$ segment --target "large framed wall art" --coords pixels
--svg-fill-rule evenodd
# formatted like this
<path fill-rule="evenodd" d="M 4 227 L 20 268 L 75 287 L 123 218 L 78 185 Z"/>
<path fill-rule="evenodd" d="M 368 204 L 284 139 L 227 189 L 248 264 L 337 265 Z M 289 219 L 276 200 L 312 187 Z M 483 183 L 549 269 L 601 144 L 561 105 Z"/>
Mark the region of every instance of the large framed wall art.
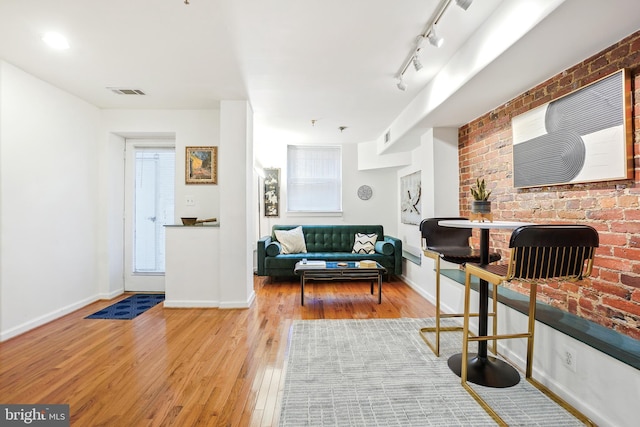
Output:
<path fill-rule="evenodd" d="M 419 224 L 421 220 L 421 171 L 418 171 L 411 174 L 401 177 L 401 222 L 405 224 Z"/>
<path fill-rule="evenodd" d="M 632 138 L 631 131 L 630 78 L 626 70 L 620 70 L 582 88 L 512 119 L 513 145 L 513 171 L 514 187 L 518 188 L 611 180 L 632 179 Z"/>

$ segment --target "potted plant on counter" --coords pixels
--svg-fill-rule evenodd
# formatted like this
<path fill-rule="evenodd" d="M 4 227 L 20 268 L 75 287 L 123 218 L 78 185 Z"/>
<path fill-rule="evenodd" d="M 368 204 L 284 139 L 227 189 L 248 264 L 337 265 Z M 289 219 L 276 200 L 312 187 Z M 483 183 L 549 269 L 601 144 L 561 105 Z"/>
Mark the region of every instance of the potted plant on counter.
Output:
<path fill-rule="evenodd" d="M 472 215 L 472 220 L 477 219 L 480 221 L 487 219 L 492 222 L 491 211 L 491 203 L 488 199 L 492 192 L 491 190 L 487 190 L 485 180 L 477 178 L 475 187 L 471 187 L 470 191 L 473 197 L 471 209 Z"/>

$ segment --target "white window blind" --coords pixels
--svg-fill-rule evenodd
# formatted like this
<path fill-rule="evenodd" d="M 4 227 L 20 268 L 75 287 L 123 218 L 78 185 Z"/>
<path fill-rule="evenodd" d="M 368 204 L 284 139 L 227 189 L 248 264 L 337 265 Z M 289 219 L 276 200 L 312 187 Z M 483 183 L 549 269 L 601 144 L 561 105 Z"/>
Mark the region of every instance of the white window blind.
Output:
<path fill-rule="evenodd" d="M 289 145 L 287 155 L 287 209 L 291 212 L 342 212 L 342 183 L 341 146 L 299 146 Z"/>

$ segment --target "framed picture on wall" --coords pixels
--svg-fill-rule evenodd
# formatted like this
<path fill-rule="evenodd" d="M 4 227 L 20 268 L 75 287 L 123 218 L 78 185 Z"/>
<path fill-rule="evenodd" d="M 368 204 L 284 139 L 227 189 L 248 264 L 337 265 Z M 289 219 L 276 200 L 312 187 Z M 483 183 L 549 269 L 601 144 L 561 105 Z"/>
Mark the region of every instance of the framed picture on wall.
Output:
<path fill-rule="evenodd" d="M 218 159 L 216 146 L 208 147 L 186 147 L 185 162 L 185 184 L 217 184 L 217 161 Z"/>
<path fill-rule="evenodd" d="M 513 142 L 513 166 L 514 188 L 625 179 L 632 179 L 632 153 L 630 89 L 630 77 L 623 69 L 548 103 L 513 118 L 512 122 Z"/>
<path fill-rule="evenodd" d="M 279 217 L 280 180 L 280 168 L 264 168 L 265 175 L 264 180 L 264 217 Z"/>
<path fill-rule="evenodd" d="M 405 224 L 419 224 L 421 220 L 421 171 L 418 171 L 411 174 L 401 177 L 401 222 Z"/>

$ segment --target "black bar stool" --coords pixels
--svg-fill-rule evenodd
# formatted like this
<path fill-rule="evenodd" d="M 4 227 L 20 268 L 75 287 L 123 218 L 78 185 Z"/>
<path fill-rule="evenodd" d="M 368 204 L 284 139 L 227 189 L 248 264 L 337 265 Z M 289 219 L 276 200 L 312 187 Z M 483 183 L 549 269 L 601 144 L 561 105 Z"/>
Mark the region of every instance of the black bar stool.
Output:
<path fill-rule="evenodd" d="M 598 232 L 590 226 L 580 225 L 527 225 L 515 229 L 510 238 L 511 253 L 507 265 L 482 265 L 471 263 L 465 264 L 465 293 L 461 382 L 464 387 L 499 424 L 507 425 L 490 406 L 467 383 L 468 342 L 473 341 L 481 341 L 520 338 L 527 338 L 527 348 L 525 378 L 533 385 L 587 425 L 594 425 L 588 418 L 568 403 L 532 377 L 537 285 L 540 282 L 565 280 L 576 281 L 591 275 L 595 249 L 599 244 Z M 469 335 L 470 304 L 470 284 L 472 275 L 493 284 L 493 300 L 497 298 L 496 287 L 506 281 L 520 281 L 530 283 L 528 322 L 528 332 L 498 335 L 495 331 L 492 336 L 473 336 Z"/>
<path fill-rule="evenodd" d="M 422 249 L 425 256 L 435 260 L 436 284 L 435 288 L 436 292 L 435 302 L 436 308 L 435 327 L 420 328 L 420 334 L 425 342 L 438 357 L 440 352 L 440 331 L 462 331 L 462 326 L 453 326 L 441 327 L 441 318 L 465 317 L 463 313 L 441 313 L 440 304 L 440 269 L 441 259 L 453 263 L 461 265 L 468 262 L 479 263 L 481 259 L 479 250 L 472 248 L 468 242 L 472 234 L 472 229 L 444 227 L 437 224 L 442 220 L 467 220 L 467 218 L 458 217 L 427 218 L 421 222 L 420 227 L 422 238 Z M 497 299 L 493 297 L 493 313 L 488 314 L 493 317 L 494 336 L 497 330 Z M 489 254 L 489 262 L 495 262 L 501 259 L 501 255 L 495 252 Z M 426 333 L 435 332 L 435 343 L 430 341 Z M 496 351 L 494 342 L 494 353 Z M 476 312 L 473 316 L 478 316 Z"/>

